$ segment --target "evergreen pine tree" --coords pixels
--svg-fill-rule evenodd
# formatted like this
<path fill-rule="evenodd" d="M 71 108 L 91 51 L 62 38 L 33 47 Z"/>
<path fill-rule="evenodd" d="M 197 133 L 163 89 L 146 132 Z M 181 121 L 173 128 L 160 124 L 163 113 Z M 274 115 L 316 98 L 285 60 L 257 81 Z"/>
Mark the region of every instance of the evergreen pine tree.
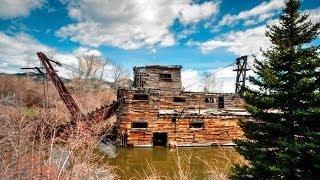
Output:
<path fill-rule="evenodd" d="M 312 23 L 307 14 L 303 14 L 299 12 L 300 2 L 297 0 L 287 0 L 283 9 L 279 24 L 269 26 L 266 35 L 270 40 L 272 45 L 268 50 L 262 51 L 265 61 L 255 59 L 255 77 L 249 77 L 249 81 L 253 84 L 259 87 L 257 91 L 248 87 L 243 87 L 241 94 L 246 103 L 247 110 L 251 113 L 252 119 L 248 120 L 240 120 L 240 126 L 243 130 L 245 135 L 245 139 L 236 141 L 236 150 L 249 161 L 248 165 L 236 165 L 233 171 L 232 179 L 311 179 L 320 178 L 320 60 L 319 56 L 320 52 L 320 46 L 311 45 L 309 44 L 319 36 L 320 23 Z"/>

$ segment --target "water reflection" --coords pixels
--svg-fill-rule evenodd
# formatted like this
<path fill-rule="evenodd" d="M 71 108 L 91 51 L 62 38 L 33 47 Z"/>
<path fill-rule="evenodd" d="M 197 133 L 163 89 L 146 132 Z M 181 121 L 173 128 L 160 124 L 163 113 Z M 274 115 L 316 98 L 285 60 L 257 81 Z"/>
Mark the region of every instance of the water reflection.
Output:
<path fill-rule="evenodd" d="M 168 149 L 166 148 L 160 148 L 154 147 L 156 148 L 152 149 L 152 156 L 153 154 L 152 159 L 154 161 L 167 161 L 168 151 Z"/>
<path fill-rule="evenodd" d="M 116 157 L 108 159 L 108 163 L 117 167 L 117 174 L 123 179 L 129 179 L 134 177 L 138 179 L 141 179 L 147 175 L 151 174 L 153 169 L 159 175 L 169 178 L 173 178 L 178 171 L 179 165 L 181 165 L 182 170 L 192 174 L 193 179 L 208 179 L 209 174 L 208 171 L 213 168 L 221 172 L 229 170 L 231 164 L 239 161 L 240 157 L 232 147 L 200 147 L 171 149 L 163 147 L 156 147 L 152 148 L 115 148 Z"/>

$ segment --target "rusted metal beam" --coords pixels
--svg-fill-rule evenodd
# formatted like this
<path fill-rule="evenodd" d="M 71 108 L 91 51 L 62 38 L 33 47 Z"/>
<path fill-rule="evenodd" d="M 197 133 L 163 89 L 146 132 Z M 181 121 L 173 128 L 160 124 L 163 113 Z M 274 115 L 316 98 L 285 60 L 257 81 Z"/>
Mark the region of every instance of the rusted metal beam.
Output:
<path fill-rule="evenodd" d="M 105 120 L 109 118 L 115 114 L 119 106 L 119 103 L 117 101 L 113 101 L 110 105 L 106 105 L 101 107 L 102 108 L 96 109 L 96 110 L 89 113 L 87 115 L 83 120 L 87 122 L 89 125 L 94 124 L 100 123 L 100 122 Z"/>
<path fill-rule="evenodd" d="M 83 117 L 83 115 L 80 109 L 74 100 L 62 81 L 57 74 L 50 62 L 50 61 L 44 53 L 40 52 L 37 53 L 39 59 L 43 65 L 45 69 L 48 76 L 49 76 L 57 90 L 60 96 L 67 108 L 72 118 L 72 121 L 76 121 L 82 117 Z M 55 61 L 52 61 L 58 64 L 60 64 Z"/>
<path fill-rule="evenodd" d="M 52 62 L 60 66 L 63 65 L 57 61 L 52 60 L 48 58 L 44 53 L 38 52 L 37 54 L 43 66 L 46 71 L 47 76 L 49 76 L 58 92 L 60 97 L 63 101 L 67 108 L 72 118 L 72 120 L 69 124 L 57 126 L 57 133 L 59 137 L 65 139 L 69 137 L 71 133 L 73 133 L 76 127 L 79 126 L 87 130 L 91 131 L 90 127 L 94 124 L 104 121 L 112 116 L 116 113 L 119 106 L 119 102 L 113 101 L 110 105 L 106 105 L 99 108 L 84 116 L 76 103 L 69 92 L 60 78 L 57 74 L 50 62 Z M 41 72 L 40 68 L 31 68 Z M 29 69 L 28 67 L 24 69 Z"/>

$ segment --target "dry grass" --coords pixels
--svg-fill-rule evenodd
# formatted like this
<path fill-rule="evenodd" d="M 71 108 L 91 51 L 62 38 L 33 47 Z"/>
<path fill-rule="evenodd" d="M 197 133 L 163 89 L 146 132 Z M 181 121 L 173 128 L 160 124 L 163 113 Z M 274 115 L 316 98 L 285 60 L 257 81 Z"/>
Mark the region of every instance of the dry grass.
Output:
<path fill-rule="evenodd" d="M 179 154 L 179 153 L 178 149 L 176 152 L 175 159 L 175 163 L 177 167 L 177 171 L 174 172 L 174 179 L 185 180 L 191 180 L 196 178 L 194 177 L 193 176 L 193 172 L 191 163 L 193 155 L 192 153 Z"/>
<path fill-rule="evenodd" d="M 14 99 L 16 101 L 12 102 L 18 104 L 28 107 L 37 106 L 41 106 L 42 104 L 42 97 L 38 90 L 39 89 L 41 88 L 41 84 L 33 82 L 28 78 L 24 78 L 12 77 L 1 75 L 0 78 L 0 96 L 2 100 L 2 102 L 5 98 L 9 98 L 6 100 L 11 100 L 11 103 Z"/>
<path fill-rule="evenodd" d="M 230 173 L 231 168 L 234 167 L 234 164 L 242 164 L 246 163 L 243 157 L 238 154 L 235 150 L 230 148 L 231 149 L 220 151 L 214 151 L 216 159 L 212 159 L 208 160 L 198 158 L 205 164 L 205 168 L 207 175 L 208 173 L 208 179 L 215 180 L 222 180 L 229 179 Z"/>
<path fill-rule="evenodd" d="M 57 141 L 55 134 L 55 127 L 69 121 L 69 114 L 54 88 L 49 84 L 49 90 L 45 99 L 43 93 L 44 85 L 33 81 L 29 78 L 21 78 L 5 76 L 0 76 L 0 144 L 0 179 L 115 179 L 116 177 L 111 166 L 105 164 L 103 165 L 92 162 L 94 154 L 93 152 L 103 133 L 110 125 L 108 121 L 94 127 L 93 131 L 96 132 L 93 137 L 90 131 L 82 131 L 81 124 L 78 128 L 67 142 L 63 142 Z M 93 92 L 81 94 L 73 94 L 81 109 L 86 109 L 89 111 L 103 104 L 113 100 L 114 96 L 110 90 L 103 92 Z"/>
<path fill-rule="evenodd" d="M 192 161 L 198 160 L 202 163 L 203 167 L 203 171 L 205 174 L 205 179 L 216 180 L 224 180 L 229 179 L 230 171 L 231 169 L 236 163 L 241 164 L 246 163 L 244 159 L 236 153 L 234 149 L 230 148 L 230 149 L 220 149 L 213 148 L 211 153 L 214 158 L 206 159 L 201 158 L 191 152 L 193 151 L 181 153 L 178 147 L 175 151 L 174 158 L 175 166 L 171 168 L 173 169 L 173 174 L 164 175 L 160 173 L 159 169 L 157 169 L 149 162 L 145 162 L 148 164 L 147 169 L 143 170 L 143 173 L 137 172 L 139 178 L 130 178 L 133 179 L 160 180 L 190 180 L 203 179 L 203 177 L 196 177 L 194 170 L 194 164 L 192 164 Z"/>

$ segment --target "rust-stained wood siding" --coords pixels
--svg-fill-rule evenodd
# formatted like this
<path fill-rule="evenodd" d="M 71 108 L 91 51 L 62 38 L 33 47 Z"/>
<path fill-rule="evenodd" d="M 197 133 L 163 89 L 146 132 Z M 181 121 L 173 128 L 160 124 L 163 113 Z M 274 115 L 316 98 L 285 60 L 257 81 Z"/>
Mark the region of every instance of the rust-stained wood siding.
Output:
<path fill-rule="evenodd" d="M 181 146 L 206 145 L 215 143 L 220 144 L 230 143 L 233 139 L 242 138 L 243 134 L 237 123 L 239 116 L 227 114 L 227 110 L 232 109 L 243 109 L 244 104 L 239 95 L 231 93 L 224 94 L 214 93 L 205 93 L 183 92 L 166 91 L 142 89 L 120 89 L 118 92 L 118 99 L 121 103 L 121 107 L 119 110 L 117 121 L 118 132 L 120 135 L 127 134 L 128 136 L 127 142 L 135 146 L 152 146 L 152 138 L 154 132 L 168 132 L 168 142 L 172 142 L 174 141 Z M 200 129 L 196 129 L 190 128 L 190 121 L 201 119 L 204 123 L 204 127 Z M 142 121 L 147 122 L 149 126 L 145 129 L 132 129 L 131 126 L 132 122 L 140 122 Z M 133 99 L 134 94 L 149 94 L 149 101 L 133 100 Z M 218 108 L 218 97 L 223 96 L 225 100 L 225 106 L 222 110 Z M 173 97 L 185 97 L 186 102 L 173 102 Z M 197 113 L 198 109 L 201 112 L 208 109 L 218 110 L 215 112 L 207 114 L 201 113 Z M 214 98 L 214 103 L 205 103 L 205 97 L 210 97 Z M 173 117 L 178 117 L 176 124 L 172 121 Z M 170 111 L 167 113 L 160 113 L 161 110 Z M 186 112 L 181 113 L 182 109 Z M 195 112 L 193 114 L 189 112 Z"/>

